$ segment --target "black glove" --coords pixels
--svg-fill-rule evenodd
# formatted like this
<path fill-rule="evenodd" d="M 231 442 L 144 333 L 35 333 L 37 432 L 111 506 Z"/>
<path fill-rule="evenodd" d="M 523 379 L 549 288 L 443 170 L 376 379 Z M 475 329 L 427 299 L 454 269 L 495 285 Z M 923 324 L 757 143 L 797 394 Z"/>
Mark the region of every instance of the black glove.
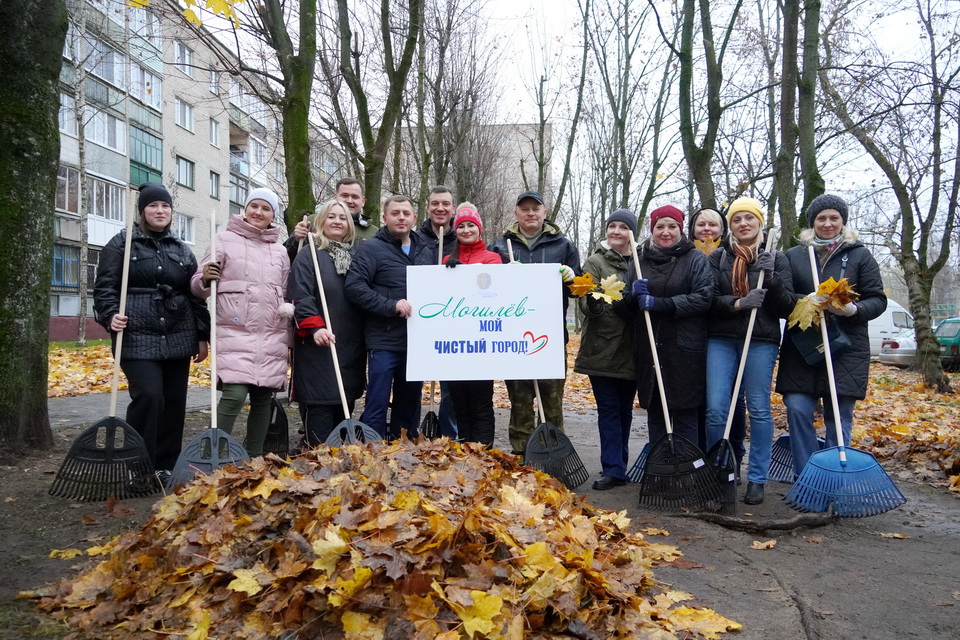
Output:
<path fill-rule="evenodd" d="M 767 290 L 761 289 L 754 289 L 747 293 L 747 295 L 740 298 L 739 303 L 740 310 L 748 310 L 761 307 Z"/>
<path fill-rule="evenodd" d="M 757 267 L 763 271 L 765 275 L 765 278 L 772 278 L 775 266 L 775 258 L 773 253 L 771 252 L 762 251 L 757 255 L 755 263 Z"/>
<path fill-rule="evenodd" d="M 602 313 L 604 304 L 602 300 L 596 298 L 589 294 L 586 297 L 587 305 L 591 313 L 598 315 Z"/>
<path fill-rule="evenodd" d="M 444 265 L 448 268 L 455 268 L 458 264 L 462 264 L 454 255 L 450 255 L 446 261 Z"/>
<path fill-rule="evenodd" d="M 204 265 L 202 272 L 202 280 L 205 287 L 209 287 L 211 281 L 220 279 L 221 275 L 221 267 L 219 262 L 212 262 Z"/>

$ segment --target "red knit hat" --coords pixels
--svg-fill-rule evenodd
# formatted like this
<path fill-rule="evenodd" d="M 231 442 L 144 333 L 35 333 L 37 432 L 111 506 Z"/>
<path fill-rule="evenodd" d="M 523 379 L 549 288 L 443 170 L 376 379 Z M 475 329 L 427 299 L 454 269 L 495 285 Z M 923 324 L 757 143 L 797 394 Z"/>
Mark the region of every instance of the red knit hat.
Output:
<path fill-rule="evenodd" d="M 468 207 L 466 207 L 457 211 L 454 221 L 454 229 L 458 228 L 460 224 L 465 221 L 473 222 L 479 229 L 481 234 L 483 230 L 483 224 L 479 214 L 476 210 Z"/>
<path fill-rule="evenodd" d="M 662 218 L 666 217 L 675 220 L 682 229 L 683 225 L 684 214 L 681 210 L 671 205 L 666 205 L 653 210 L 650 215 L 650 229 L 653 230 L 657 222 Z"/>

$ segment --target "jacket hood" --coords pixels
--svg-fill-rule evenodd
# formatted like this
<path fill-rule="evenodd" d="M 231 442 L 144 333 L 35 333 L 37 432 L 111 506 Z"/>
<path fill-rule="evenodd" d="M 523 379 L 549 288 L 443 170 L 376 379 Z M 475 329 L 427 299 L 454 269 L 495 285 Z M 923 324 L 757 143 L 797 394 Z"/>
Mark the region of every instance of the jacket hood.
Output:
<path fill-rule="evenodd" d="M 859 241 L 859 235 L 857 231 L 844 225 L 842 232 L 842 239 L 841 244 L 846 245 L 853 245 Z M 805 246 L 809 246 L 813 245 L 816 237 L 814 229 L 810 228 L 801 230 L 799 237 L 799 242 Z"/>
<path fill-rule="evenodd" d="M 233 215 L 228 221 L 226 230 L 251 240 L 257 240 L 267 243 L 276 243 L 279 239 L 279 228 L 273 223 L 265 229 L 261 230 L 245 220 L 241 215 Z"/>
<path fill-rule="evenodd" d="M 593 253 L 596 254 L 600 254 L 610 259 L 615 259 L 617 258 L 625 260 L 630 260 L 630 254 L 624 255 L 611 248 L 606 240 L 601 240 L 596 246 Z"/>

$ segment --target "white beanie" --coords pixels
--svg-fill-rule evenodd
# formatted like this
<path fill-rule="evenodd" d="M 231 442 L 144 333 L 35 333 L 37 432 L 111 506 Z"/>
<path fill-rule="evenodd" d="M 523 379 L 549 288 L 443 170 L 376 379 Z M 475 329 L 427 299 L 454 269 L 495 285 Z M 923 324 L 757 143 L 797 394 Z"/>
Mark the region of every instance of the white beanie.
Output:
<path fill-rule="evenodd" d="M 277 194 L 264 186 L 251 190 L 244 204 L 244 211 L 252 200 L 259 199 L 265 201 L 272 207 L 275 219 L 280 215 L 279 200 Z"/>

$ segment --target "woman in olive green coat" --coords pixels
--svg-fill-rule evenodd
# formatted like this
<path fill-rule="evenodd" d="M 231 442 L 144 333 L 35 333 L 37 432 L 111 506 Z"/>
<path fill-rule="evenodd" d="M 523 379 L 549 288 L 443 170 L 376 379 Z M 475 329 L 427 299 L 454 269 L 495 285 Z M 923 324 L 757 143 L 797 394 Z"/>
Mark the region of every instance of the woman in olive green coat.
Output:
<path fill-rule="evenodd" d="M 628 447 L 637 387 L 635 372 L 633 327 L 634 323 L 621 302 L 610 304 L 588 295 L 579 299 L 579 308 L 584 316 L 580 349 L 575 362 L 574 370 L 589 376 L 597 404 L 598 423 L 600 438 L 602 477 L 592 484 L 594 490 L 605 490 L 625 484 L 628 459 Z M 590 273 L 596 282 L 613 275 L 624 282 L 634 247 L 631 243 L 631 233 L 636 234 L 636 217 L 628 209 L 618 209 L 607 218 L 606 237 L 582 266 L 584 274 Z"/>

